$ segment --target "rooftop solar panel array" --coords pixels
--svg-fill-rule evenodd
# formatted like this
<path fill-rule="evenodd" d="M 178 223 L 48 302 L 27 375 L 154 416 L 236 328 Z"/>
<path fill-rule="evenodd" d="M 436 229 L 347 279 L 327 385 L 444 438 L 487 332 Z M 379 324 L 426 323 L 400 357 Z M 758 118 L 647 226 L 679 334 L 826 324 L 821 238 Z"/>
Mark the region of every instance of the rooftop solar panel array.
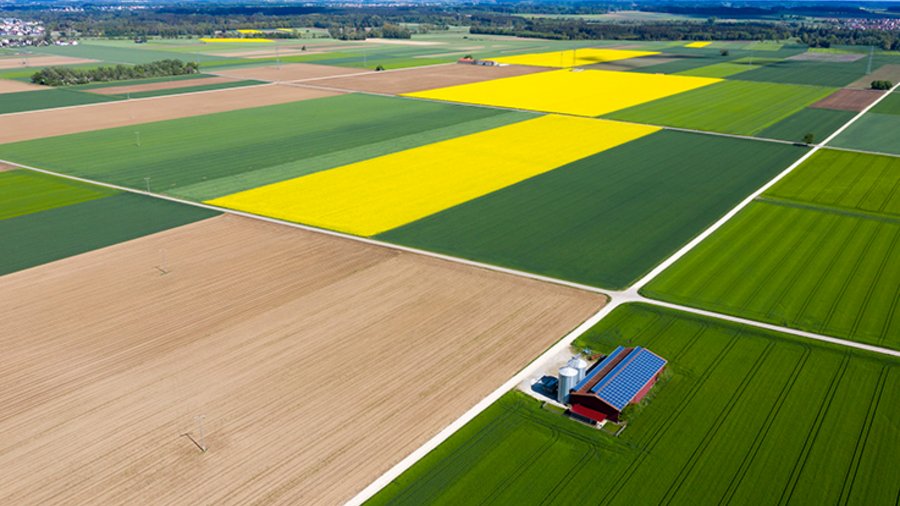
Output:
<path fill-rule="evenodd" d="M 611 371 L 603 381 L 599 382 L 592 390 L 597 396 L 618 410 L 622 410 L 647 383 L 651 379 L 659 372 L 666 363 L 666 361 L 645 349 L 637 347 Z"/>
<path fill-rule="evenodd" d="M 614 360 L 625 348 L 619 345 L 614 351 L 609 354 L 606 358 L 591 369 L 579 383 L 575 386 L 574 390 L 578 391 L 602 370 L 606 365 Z"/>

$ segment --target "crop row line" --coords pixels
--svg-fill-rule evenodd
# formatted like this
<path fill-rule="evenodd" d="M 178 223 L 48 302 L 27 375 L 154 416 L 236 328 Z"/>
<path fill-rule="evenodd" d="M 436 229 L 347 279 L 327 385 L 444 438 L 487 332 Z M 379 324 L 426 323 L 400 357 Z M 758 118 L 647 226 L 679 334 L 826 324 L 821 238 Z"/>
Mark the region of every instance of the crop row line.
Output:
<path fill-rule="evenodd" d="M 803 354 L 794 367 L 787 381 L 782 387 L 777 398 L 764 422 L 762 428 L 758 431 L 751 444 L 750 449 L 744 456 L 735 474 L 732 478 L 727 489 L 718 504 L 722 505 L 729 504 L 740 487 L 752 463 L 757 456 L 784 404 L 794 387 L 812 352 L 808 346 L 803 346 Z"/>
<path fill-rule="evenodd" d="M 839 504 L 848 504 L 850 497 L 868 440 L 876 413 L 882 397 L 889 371 L 888 366 L 882 366 L 876 386 L 873 392 L 867 411 L 866 417 L 861 434 L 857 439 L 852 459 L 843 483 L 839 498 Z"/>
<path fill-rule="evenodd" d="M 778 504 L 783 505 L 789 504 L 813 446 L 817 438 L 841 382 L 846 372 L 850 358 L 850 353 L 845 353 L 840 364 L 834 374 L 824 397 L 817 411 L 812 427 L 808 432 L 799 456 L 794 465 L 787 483 L 782 491 Z"/>
<path fill-rule="evenodd" d="M 661 500 L 663 504 L 671 504 L 688 477 L 694 470 L 694 463 L 705 453 L 725 422 L 730 416 L 738 402 L 742 398 L 776 345 L 773 341 L 769 341 L 763 351 L 754 361 L 749 371 L 742 379 L 736 390 L 730 397 L 725 407 L 715 418 L 712 425 L 704 434 L 703 438 L 694 450 L 671 484 Z"/>

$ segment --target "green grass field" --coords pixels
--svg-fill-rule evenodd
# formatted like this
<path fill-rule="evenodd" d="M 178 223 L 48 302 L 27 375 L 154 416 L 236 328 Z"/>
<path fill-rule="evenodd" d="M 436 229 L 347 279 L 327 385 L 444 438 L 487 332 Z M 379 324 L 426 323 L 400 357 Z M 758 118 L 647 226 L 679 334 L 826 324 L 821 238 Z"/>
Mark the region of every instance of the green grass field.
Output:
<path fill-rule="evenodd" d="M 896 214 L 900 201 L 900 176 L 895 159 L 826 151 L 811 159 L 741 212 L 731 221 L 649 284 L 642 292 L 651 297 L 881 346 L 900 348 L 900 297 L 900 225 L 900 218 Z"/>
<path fill-rule="evenodd" d="M 199 200 L 208 199 L 405 149 L 534 117 L 530 114 L 404 99 L 359 95 L 339 96 L 126 127 L 16 143 L 0 146 L 0 158 L 60 172 L 142 189 L 146 188 L 146 177 L 151 178 L 151 190 Z"/>
<path fill-rule="evenodd" d="M 676 74 L 680 75 L 717 78 L 724 78 L 752 70 L 759 67 L 755 65 L 728 62 L 724 62 L 677 72 Z"/>
<path fill-rule="evenodd" d="M 900 217 L 900 158 L 824 149 L 817 152 L 805 163 L 801 170 L 794 171 L 767 192 L 768 196 L 788 200 L 812 203 L 854 211 L 874 213 Z"/>
<path fill-rule="evenodd" d="M 900 130 L 900 114 L 890 114 L 876 113 L 870 111 L 851 125 L 832 141 L 829 145 L 845 148 L 900 155 L 900 145 L 897 134 Z"/>
<path fill-rule="evenodd" d="M 119 100 L 119 97 L 112 97 L 66 89 L 55 89 L 27 91 L 0 94 L 0 114 L 14 113 L 27 111 L 104 102 Z"/>
<path fill-rule="evenodd" d="M 257 85 L 263 83 L 262 81 L 248 80 L 236 80 L 227 82 L 183 87 L 179 88 L 152 90 L 148 91 L 116 95 L 121 98 L 130 98 L 132 99 L 154 97 L 208 91 Z"/>
<path fill-rule="evenodd" d="M 4 238 L 0 244 L 0 275 L 36 266 L 186 224 L 217 215 L 216 212 L 134 194 L 121 193 L 114 195 L 7 219 L 0 221 L 0 235 Z"/>
<path fill-rule="evenodd" d="M 23 170 L 13 170 L 0 173 L 0 220 L 2 220 L 95 199 L 111 195 L 117 192 L 102 187 L 85 184 L 39 173 Z"/>
<path fill-rule="evenodd" d="M 832 88 L 737 81 L 726 81 L 611 113 L 605 117 L 626 121 L 735 134 L 753 135 L 832 93 Z"/>
<path fill-rule="evenodd" d="M 814 142 L 821 142 L 844 124 L 855 116 L 855 112 L 807 107 L 756 133 L 757 137 L 785 140 L 797 142 L 802 141 L 807 133 L 812 133 L 814 137 Z"/>
<path fill-rule="evenodd" d="M 753 81 L 759 81 L 841 87 L 845 86 L 866 75 L 868 63 L 868 58 L 863 58 L 854 62 L 827 62 L 786 60 L 770 64 L 753 71 L 742 74 L 741 79 Z M 896 64 L 898 59 L 888 55 L 876 55 L 873 59 L 873 70 L 884 64 Z"/>
<path fill-rule="evenodd" d="M 894 92 L 886 97 L 874 107 L 871 110 L 872 113 L 900 115 L 900 93 Z"/>
<path fill-rule="evenodd" d="M 47 46 L 30 48 L 32 52 L 40 54 L 49 54 L 98 60 L 105 64 L 137 64 L 168 59 L 180 59 L 184 61 L 191 61 L 200 62 L 216 60 L 220 57 L 196 53 L 187 54 L 162 50 L 150 50 L 142 48 L 136 43 L 129 46 L 115 46 L 103 44 L 96 44 L 89 41 L 83 41 L 77 46 Z"/>
<path fill-rule="evenodd" d="M 692 238 L 747 195 L 799 158 L 806 150 L 792 146 L 673 131 L 662 131 L 579 161 L 378 236 L 384 240 L 607 288 L 624 288 Z"/>
<path fill-rule="evenodd" d="M 669 360 L 669 377 L 651 390 L 652 399 L 635 412 L 623 433 L 617 438 L 541 408 L 539 402 L 519 392 L 508 393 L 375 496 L 369 504 L 771 504 L 839 504 L 894 505 L 900 489 L 896 475 L 900 406 L 893 400 L 900 396 L 900 362 L 894 359 L 835 348 L 778 334 L 646 305 L 629 305 L 619 308 L 575 343 L 607 352 L 618 344 L 641 344 Z"/>

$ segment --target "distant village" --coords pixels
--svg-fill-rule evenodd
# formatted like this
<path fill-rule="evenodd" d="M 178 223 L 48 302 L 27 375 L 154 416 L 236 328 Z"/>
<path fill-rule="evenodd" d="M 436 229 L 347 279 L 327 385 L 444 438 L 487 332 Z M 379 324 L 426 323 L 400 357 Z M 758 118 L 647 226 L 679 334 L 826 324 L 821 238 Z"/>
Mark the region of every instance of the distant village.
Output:
<path fill-rule="evenodd" d="M 79 43 L 75 40 L 68 40 L 55 37 L 48 37 L 46 30 L 42 23 L 38 21 L 27 21 L 16 18 L 0 18 L 0 47 L 19 47 L 53 45 L 76 45 Z"/>

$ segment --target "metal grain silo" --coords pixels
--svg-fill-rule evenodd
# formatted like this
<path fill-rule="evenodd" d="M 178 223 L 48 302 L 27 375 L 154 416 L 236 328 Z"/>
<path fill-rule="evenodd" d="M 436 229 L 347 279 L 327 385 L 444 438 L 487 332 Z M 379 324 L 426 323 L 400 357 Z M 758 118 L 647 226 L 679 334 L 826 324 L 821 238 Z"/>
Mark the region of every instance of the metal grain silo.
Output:
<path fill-rule="evenodd" d="M 588 365 L 586 361 L 582 358 L 577 356 L 572 358 L 568 362 L 568 366 L 577 370 L 578 374 L 577 381 L 580 382 L 584 379 Z"/>
<path fill-rule="evenodd" d="M 558 401 L 563 404 L 567 403 L 570 390 L 576 386 L 578 382 L 578 371 L 574 368 L 568 366 L 564 366 L 559 369 Z"/>

